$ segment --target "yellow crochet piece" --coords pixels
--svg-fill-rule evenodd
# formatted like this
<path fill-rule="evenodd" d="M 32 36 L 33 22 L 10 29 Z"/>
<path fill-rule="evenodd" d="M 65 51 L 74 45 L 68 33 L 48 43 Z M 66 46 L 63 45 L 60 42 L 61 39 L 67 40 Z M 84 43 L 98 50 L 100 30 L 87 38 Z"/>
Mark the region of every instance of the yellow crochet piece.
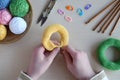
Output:
<path fill-rule="evenodd" d="M 4 25 L 0 25 L 0 40 L 2 40 L 6 37 L 7 33 L 7 30 L 5 26 Z"/>
<path fill-rule="evenodd" d="M 62 47 L 68 45 L 69 40 L 69 36 L 68 32 L 62 25 L 58 24 L 54 24 L 49 26 L 45 29 L 45 30 L 43 34 L 42 43 L 46 49 L 50 51 L 57 47 Z M 61 38 L 60 45 L 59 46 L 54 44 L 50 39 L 50 37 L 51 37 L 53 33 L 54 33 L 57 32 L 60 34 Z"/>

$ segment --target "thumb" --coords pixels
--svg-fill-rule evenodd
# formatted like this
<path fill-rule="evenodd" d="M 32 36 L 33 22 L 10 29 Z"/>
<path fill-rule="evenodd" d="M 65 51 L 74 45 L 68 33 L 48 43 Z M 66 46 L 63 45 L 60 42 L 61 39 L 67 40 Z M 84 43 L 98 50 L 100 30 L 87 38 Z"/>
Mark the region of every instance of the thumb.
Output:
<path fill-rule="evenodd" d="M 48 57 L 49 59 L 53 60 L 60 50 L 60 48 L 55 48 L 50 54 Z"/>

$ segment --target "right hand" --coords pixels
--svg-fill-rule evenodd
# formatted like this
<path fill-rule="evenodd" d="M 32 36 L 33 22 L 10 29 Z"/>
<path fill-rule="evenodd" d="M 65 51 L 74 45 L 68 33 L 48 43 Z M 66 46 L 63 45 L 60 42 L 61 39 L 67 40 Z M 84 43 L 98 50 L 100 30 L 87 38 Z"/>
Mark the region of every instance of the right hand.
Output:
<path fill-rule="evenodd" d="M 87 54 L 85 52 L 76 50 L 73 48 L 69 46 L 65 46 L 67 47 L 64 47 L 61 51 L 65 59 L 66 63 L 68 69 L 73 75 L 74 76 L 79 80 L 88 80 L 94 76 L 95 74 L 95 73 L 92 68 L 89 62 L 89 60 Z"/>

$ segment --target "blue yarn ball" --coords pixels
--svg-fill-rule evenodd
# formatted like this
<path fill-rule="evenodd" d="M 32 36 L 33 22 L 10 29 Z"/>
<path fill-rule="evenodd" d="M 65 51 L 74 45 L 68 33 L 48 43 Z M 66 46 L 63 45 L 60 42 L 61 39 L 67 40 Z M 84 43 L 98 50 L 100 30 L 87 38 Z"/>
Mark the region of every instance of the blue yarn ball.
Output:
<path fill-rule="evenodd" d="M 0 9 L 2 9 L 6 8 L 9 4 L 11 0 L 0 0 Z"/>

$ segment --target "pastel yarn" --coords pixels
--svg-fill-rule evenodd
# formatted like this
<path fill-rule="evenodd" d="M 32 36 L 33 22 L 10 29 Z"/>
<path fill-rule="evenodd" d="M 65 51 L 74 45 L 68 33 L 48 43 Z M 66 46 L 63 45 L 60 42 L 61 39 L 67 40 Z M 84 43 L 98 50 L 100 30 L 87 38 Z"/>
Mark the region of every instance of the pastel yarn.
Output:
<path fill-rule="evenodd" d="M 48 51 L 52 51 L 54 48 L 59 47 L 63 47 L 67 45 L 68 45 L 69 41 L 69 34 L 65 27 L 59 24 L 54 24 L 49 26 L 45 29 L 45 30 L 43 34 L 42 43 L 44 46 Z M 57 31 L 60 35 L 61 36 L 60 45 L 57 45 L 53 43 L 50 39 L 52 35 L 52 34 L 56 33 Z"/>
<path fill-rule="evenodd" d="M 4 25 L 8 25 L 9 21 L 11 20 L 12 16 L 8 10 L 6 9 L 2 9 L 4 10 L 0 10 L 0 24 Z"/>
<path fill-rule="evenodd" d="M 18 17 L 14 17 L 10 22 L 9 24 L 9 28 L 11 32 L 15 34 L 19 34 L 23 33 L 26 29 L 27 28 L 27 24 L 23 18 Z"/>
<path fill-rule="evenodd" d="M 29 9 L 29 3 L 25 0 L 11 0 L 10 6 L 9 6 L 11 14 L 14 16 L 19 17 L 23 17 L 28 13 Z"/>
<path fill-rule="evenodd" d="M 0 10 L 6 8 L 9 4 L 11 0 L 0 0 Z"/>
<path fill-rule="evenodd" d="M 107 49 L 110 47 L 114 47 L 119 50 L 120 50 L 120 40 L 114 38 L 110 38 L 106 40 L 101 43 L 98 48 L 97 52 L 98 56 L 98 60 L 100 61 L 101 65 L 108 69 L 113 70 L 120 70 L 120 59 L 119 59 L 115 61 L 111 61 L 107 58 L 105 54 Z"/>
<path fill-rule="evenodd" d="M 0 40 L 6 39 L 5 38 L 7 34 L 7 30 L 5 26 L 4 25 L 0 25 Z"/>

